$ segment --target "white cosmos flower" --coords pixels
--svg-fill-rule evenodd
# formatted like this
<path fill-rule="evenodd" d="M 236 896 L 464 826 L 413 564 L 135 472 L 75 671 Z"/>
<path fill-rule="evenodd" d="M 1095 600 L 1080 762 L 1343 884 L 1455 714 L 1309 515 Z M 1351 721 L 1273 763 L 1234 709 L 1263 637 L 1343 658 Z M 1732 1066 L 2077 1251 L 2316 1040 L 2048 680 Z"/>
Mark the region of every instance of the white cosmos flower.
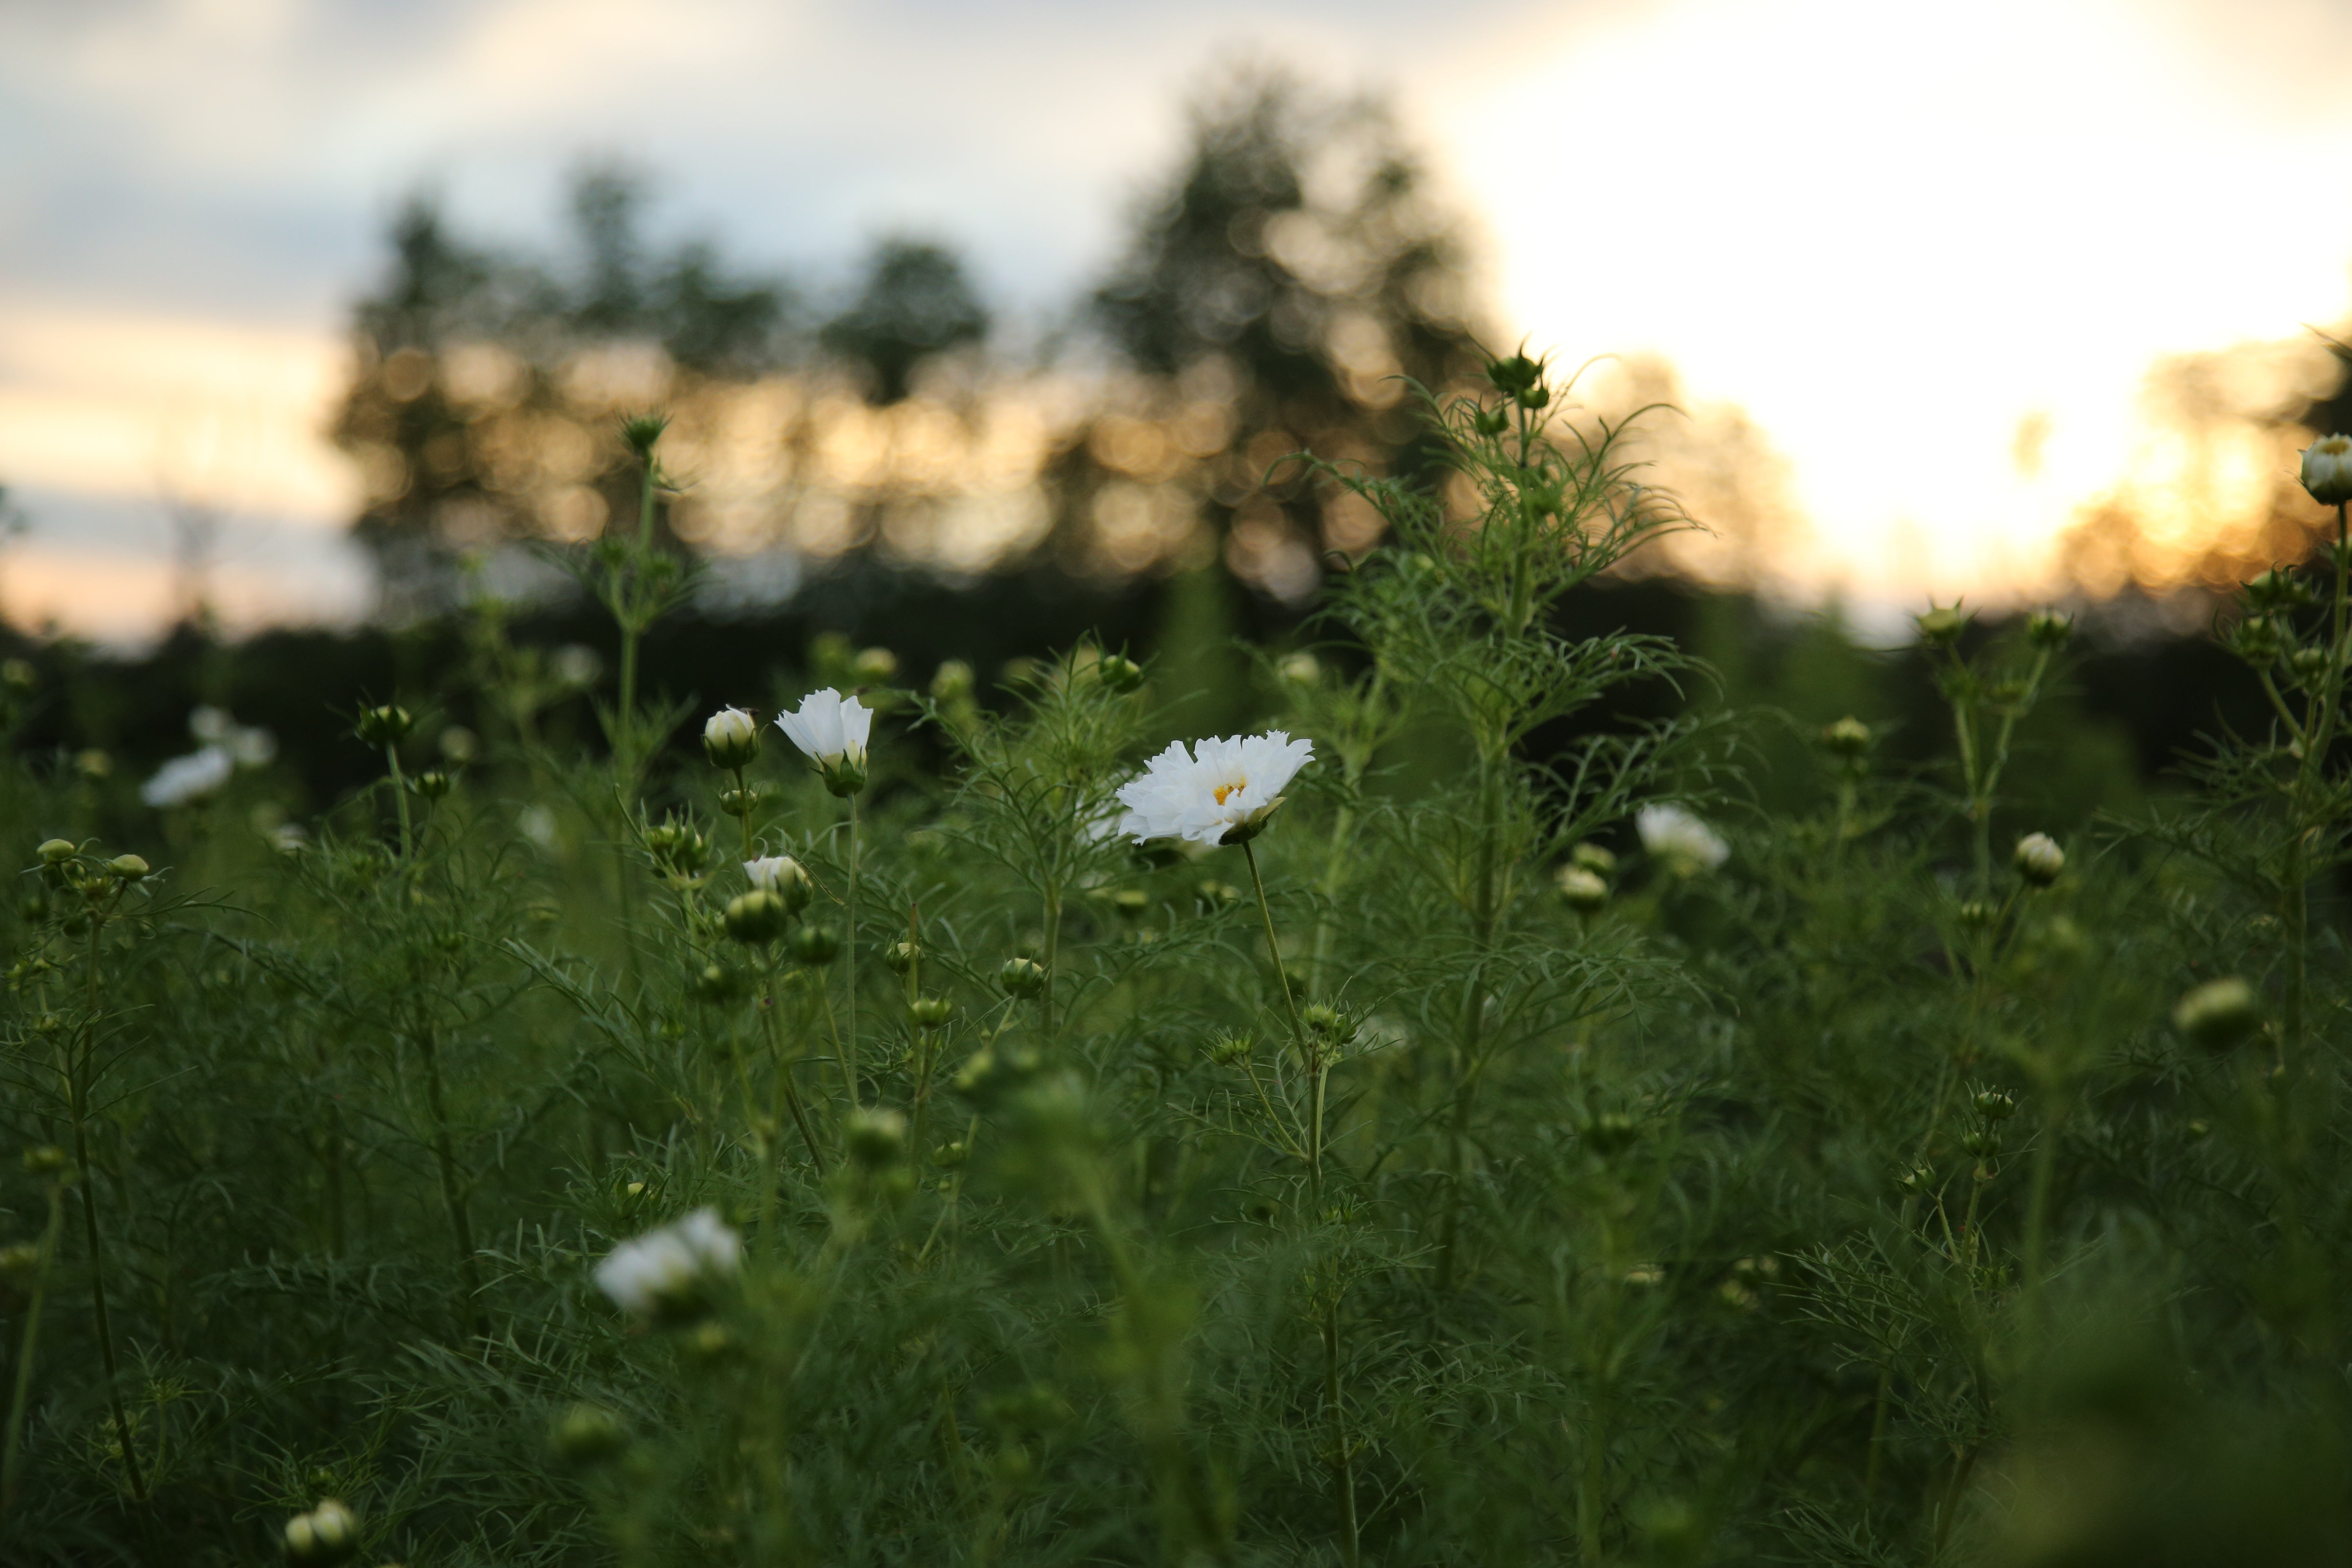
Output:
<path fill-rule="evenodd" d="M 717 1283 L 736 1274 L 740 1267 L 740 1239 L 711 1208 L 695 1210 L 677 1221 L 619 1245 L 594 1268 L 595 1284 L 626 1311 L 646 1318 L 675 1321 L 696 1316 L 708 1308 L 711 1289 Z"/>
<path fill-rule="evenodd" d="M 873 715 L 856 697 L 845 698 L 836 689 L 828 688 L 805 695 L 796 711 L 778 714 L 777 725 L 802 752 L 815 762 L 829 788 L 837 795 L 854 795 L 865 786 L 867 743 Z"/>
<path fill-rule="evenodd" d="M 166 761 L 141 789 L 142 802 L 158 809 L 182 805 L 213 794 L 227 783 L 236 766 L 229 751 L 218 745 L 207 745 L 195 752 Z"/>
<path fill-rule="evenodd" d="M 1636 830 L 1645 850 L 1678 874 L 1692 875 L 1715 869 L 1727 858 L 1730 849 L 1723 838 L 1702 819 L 1680 805 L 1668 804 L 1644 806 L 1636 815 Z"/>
<path fill-rule="evenodd" d="M 2339 433 L 2323 437 L 2301 453 L 2300 479 L 2315 500 L 2332 506 L 2352 500 L 2352 438 Z"/>
<path fill-rule="evenodd" d="M 1145 773 L 1118 789 L 1118 799 L 1129 808 L 1119 829 L 1138 841 L 1172 837 L 1202 845 L 1243 842 L 1254 836 L 1285 798 L 1282 792 L 1312 756 L 1311 741 L 1292 741 L 1285 731 L 1253 736 L 1205 738 L 1188 750 L 1183 742 L 1173 742 L 1149 763 Z"/>

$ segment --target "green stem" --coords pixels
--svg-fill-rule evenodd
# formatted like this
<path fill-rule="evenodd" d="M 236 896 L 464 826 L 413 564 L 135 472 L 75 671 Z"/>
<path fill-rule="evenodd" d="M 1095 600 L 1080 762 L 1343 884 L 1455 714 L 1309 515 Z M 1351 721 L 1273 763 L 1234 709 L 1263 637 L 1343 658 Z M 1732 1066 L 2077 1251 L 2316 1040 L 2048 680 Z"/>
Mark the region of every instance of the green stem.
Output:
<path fill-rule="evenodd" d="M 1337 1511 L 1343 1568 L 1358 1568 L 1360 1562 L 1360 1532 L 1352 1468 L 1352 1452 L 1347 1430 L 1341 1391 L 1339 1321 L 1339 1289 L 1335 1279 L 1326 1303 L 1321 1328 L 1325 1356 L 1324 1395 L 1330 1427 L 1332 1485 Z"/>
<path fill-rule="evenodd" d="M 2070 1106 L 2063 1089 L 2052 1089 L 2045 1098 L 2043 1124 L 2036 1150 L 2031 1182 L 2024 1245 L 2023 1282 L 2029 1301 L 2037 1296 L 2043 1279 L 2048 1212 L 2053 1183 L 2056 1149 Z"/>
<path fill-rule="evenodd" d="M 742 858 L 747 862 L 756 858 L 756 847 L 751 829 L 751 802 L 743 769 L 740 766 L 731 770 L 736 784 L 735 792 L 742 838 Z"/>
<path fill-rule="evenodd" d="M 26 1310 L 6 1426 L 5 1451 L 0 1451 L 0 1515 L 5 1515 L 14 1503 L 20 1481 L 23 1426 L 29 1398 L 38 1332 L 51 1262 L 55 1259 L 62 1225 L 63 1183 L 52 1181 L 48 1193 L 48 1215 L 36 1263 L 34 1281 Z"/>
<path fill-rule="evenodd" d="M 862 1078 L 858 1039 L 858 998 L 856 980 L 857 910 L 861 860 L 857 795 L 848 796 L 849 864 L 844 949 L 847 1021 L 845 1057 L 850 1096 L 850 1109 L 856 1110 L 862 1103 Z"/>
<path fill-rule="evenodd" d="M 132 1435 L 120 1395 L 119 1372 L 105 1283 L 105 1259 L 97 1205 L 96 1182 L 87 1138 L 88 1097 L 90 1058 L 95 1055 L 101 1013 L 100 937 L 112 907 L 110 900 L 105 908 L 90 911 L 90 941 L 88 957 L 87 1016 L 77 1066 L 68 1075 L 68 1108 L 87 1243 L 90 1256 L 93 1310 L 108 1389 L 109 1404 L 134 1499 L 144 1503 L 146 1496 Z"/>
<path fill-rule="evenodd" d="M 401 852 L 404 864 L 412 858 L 413 847 L 412 825 L 407 789 L 394 744 L 387 743 L 383 749 L 394 795 L 400 832 Z"/>
<path fill-rule="evenodd" d="M 478 1265 L 448 1121 L 436 1040 L 429 1028 L 419 1032 L 415 1038 L 425 1072 L 428 1110 L 434 1123 L 433 1147 L 443 1200 L 459 1264 L 464 1299 L 458 1316 L 477 1336 L 486 1334 L 488 1329 L 481 1310 Z"/>

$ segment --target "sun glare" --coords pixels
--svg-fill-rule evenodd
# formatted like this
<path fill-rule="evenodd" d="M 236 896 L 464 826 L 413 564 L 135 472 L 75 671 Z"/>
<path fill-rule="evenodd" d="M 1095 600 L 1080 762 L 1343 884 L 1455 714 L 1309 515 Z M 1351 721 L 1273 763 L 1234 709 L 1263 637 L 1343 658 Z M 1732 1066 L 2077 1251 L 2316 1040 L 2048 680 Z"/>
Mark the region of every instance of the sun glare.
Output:
<path fill-rule="evenodd" d="M 2326 356 L 2305 330 L 2347 313 L 2352 205 L 2310 196 L 2352 152 L 2352 97 L 2316 125 L 2251 97 L 2149 8 L 1996 0 L 1966 13 L 1845 0 L 1759 6 L 1726 0 L 1683 0 L 1612 26 L 1559 36 L 1536 64 L 1486 86 L 1459 118 L 1455 147 L 1498 247 L 1505 316 L 1563 352 L 1657 354 L 1675 365 L 1690 399 L 1741 405 L 1788 462 L 1811 542 L 1775 574 L 1871 597 L 2030 591 L 2046 584 L 2057 536 L 2088 507 L 2126 493 L 2156 533 L 2190 535 L 2264 504 L 2278 465 L 2271 445 L 2206 458 L 2196 496 L 2166 495 L 2186 462 L 2158 374 L 2168 358 L 2273 345 L 2227 361 L 2247 407 L 2275 406 L 2327 380 Z"/>

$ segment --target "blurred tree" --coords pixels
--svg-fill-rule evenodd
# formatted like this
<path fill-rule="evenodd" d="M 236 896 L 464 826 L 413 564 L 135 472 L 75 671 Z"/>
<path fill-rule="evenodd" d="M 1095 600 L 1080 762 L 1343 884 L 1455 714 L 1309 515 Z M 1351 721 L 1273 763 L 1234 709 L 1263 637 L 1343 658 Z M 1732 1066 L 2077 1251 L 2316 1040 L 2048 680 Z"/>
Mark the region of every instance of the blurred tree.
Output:
<path fill-rule="evenodd" d="M 367 498 L 354 529 L 376 556 L 388 609 L 397 616 L 426 613 L 450 603 L 458 551 L 518 539 L 582 540 L 596 536 L 614 518 L 632 519 L 635 482 L 617 436 L 617 420 L 631 411 L 688 400 L 698 387 L 749 379 L 786 362 L 794 351 L 790 293 L 777 281 L 729 275 L 708 243 L 688 243 L 659 255 L 644 239 L 645 184 L 635 175 L 604 166 L 583 172 L 572 187 L 570 262 L 554 264 L 499 254 L 456 239 L 434 201 L 412 198 L 392 225 L 392 264 L 380 288 L 354 309 L 357 364 L 331 432 L 337 445 L 359 463 Z"/>
<path fill-rule="evenodd" d="M 855 369 L 873 404 L 888 405 L 908 398 L 915 371 L 933 356 L 985 341 L 992 321 L 956 253 L 936 242 L 900 237 L 880 241 L 866 261 L 863 287 L 853 303 L 821 330 L 820 343 Z"/>
<path fill-rule="evenodd" d="M 1375 540 L 1378 522 L 1355 499 L 1262 485 L 1270 467 L 1295 449 L 1381 471 L 1429 471 L 1423 426 L 1402 377 L 1443 390 L 1476 374 L 1459 242 L 1384 109 L 1371 100 L 1326 100 L 1276 70 L 1246 67 L 1220 79 L 1196 103 L 1185 161 L 1140 209 L 1125 255 L 1091 300 L 1091 320 L 1133 379 L 1066 443 L 1055 466 L 1057 549 L 1096 571 L 1131 571 L 1163 560 L 1222 560 L 1244 580 L 1294 599 L 1313 586 L 1323 551 L 1362 552 Z"/>

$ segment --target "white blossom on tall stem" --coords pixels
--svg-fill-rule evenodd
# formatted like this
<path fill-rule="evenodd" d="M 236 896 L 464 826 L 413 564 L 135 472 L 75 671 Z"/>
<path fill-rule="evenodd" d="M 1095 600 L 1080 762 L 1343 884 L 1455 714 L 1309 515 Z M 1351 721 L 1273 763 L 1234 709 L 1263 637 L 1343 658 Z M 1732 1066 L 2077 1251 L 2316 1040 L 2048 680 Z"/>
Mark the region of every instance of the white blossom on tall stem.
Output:
<path fill-rule="evenodd" d="M 864 789 L 866 782 L 866 752 L 873 714 L 855 696 L 845 698 L 835 689 L 829 688 L 805 695 L 796 711 L 778 714 L 777 725 L 801 752 L 814 762 L 828 788 L 837 796 L 852 796 Z"/>
<path fill-rule="evenodd" d="M 1716 869 L 1727 857 L 1730 849 L 1723 838 L 1702 819 L 1679 805 L 1666 804 L 1643 806 L 1636 815 L 1636 830 L 1645 850 L 1678 875 L 1688 876 Z"/>
<path fill-rule="evenodd" d="M 716 1286 L 738 1273 L 740 1257 L 740 1237 L 709 1207 L 694 1210 L 678 1220 L 617 1246 L 594 1269 L 595 1284 L 626 1311 L 653 1321 L 670 1322 L 688 1321 L 709 1310 Z"/>
<path fill-rule="evenodd" d="M 1282 793 L 1313 754 L 1310 740 L 1293 741 L 1284 731 L 1252 736 L 1204 738 L 1192 745 L 1175 742 L 1148 764 L 1145 773 L 1118 789 L 1118 799 L 1129 808 L 1119 829 L 1139 842 L 1170 837 L 1209 846 L 1243 843 L 1256 836 L 1286 797 Z"/>

